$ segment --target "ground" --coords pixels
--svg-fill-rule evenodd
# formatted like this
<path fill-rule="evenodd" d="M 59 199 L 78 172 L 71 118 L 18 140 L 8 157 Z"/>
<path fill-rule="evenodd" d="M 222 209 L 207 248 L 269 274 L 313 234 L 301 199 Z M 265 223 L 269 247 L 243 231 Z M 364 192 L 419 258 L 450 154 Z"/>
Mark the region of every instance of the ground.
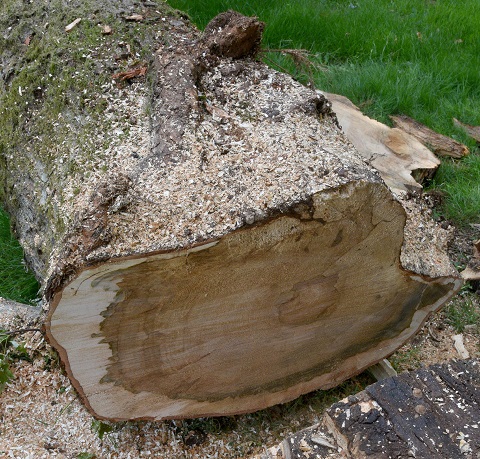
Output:
<path fill-rule="evenodd" d="M 366 373 L 331 391 L 320 391 L 301 397 L 293 402 L 248 415 L 210 419 L 180 421 L 103 423 L 94 419 L 81 403 L 63 371 L 55 353 L 45 341 L 42 332 L 32 331 L 17 336 L 16 341 L 25 343 L 26 353 L 32 361 L 15 358 L 11 363 L 12 378 L 6 385 L 0 399 L 0 457 L 13 458 L 67 458 L 71 459 L 160 457 L 169 458 L 249 457 L 276 443 L 283 437 L 317 422 L 327 406 L 346 395 L 357 392 L 373 380 Z M 442 362 L 459 356 L 453 344 L 452 336 L 462 331 L 465 346 L 472 357 L 480 355 L 478 317 L 475 324 L 471 316 L 480 311 L 480 297 L 471 289 L 465 288 L 445 309 L 434 316 L 412 342 L 402 347 L 390 360 L 399 371 L 409 370 L 419 366 Z M 457 266 L 465 266 L 474 239 L 478 239 L 478 227 L 467 227 L 456 231 L 451 247 L 451 256 Z M 119 55 L 121 60 L 117 61 L 111 57 L 99 63 L 99 75 L 109 75 L 135 64 Z M 15 312 L 1 317 L 0 328 L 12 330 L 31 325 L 27 316 Z M 99 43 L 108 42 L 110 35 L 102 35 L 95 20 L 91 19 L 92 50 Z M 13 95 L 25 98 L 25 86 L 31 86 L 34 100 L 33 86 L 19 81 Z M 22 36 L 21 47 L 27 58 L 36 50 L 24 41 L 29 38 Z M 105 107 L 95 100 L 91 107 L 103 115 Z M 85 56 L 79 53 L 78 64 L 83 69 Z M 134 22 L 116 26 L 134 28 Z M 71 81 L 65 81 L 65 88 L 70 89 Z M 58 92 L 63 98 L 63 88 L 59 86 Z M 55 69 L 60 79 L 62 69 Z M 69 40 L 74 40 L 74 35 L 69 35 Z M 143 26 L 135 23 L 135 28 Z M 157 19 L 161 23 L 161 14 Z"/>
<path fill-rule="evenodd" d="M 56 354 L 45 341 L 41 331 L 31 331 L 18 336 L 16 340 L 24 343 L 31 360 L 13 359 L 11 366 L 14 377 L 6 386 L 0 399 L 1 426 L 0 431 L 0 456 L 10 458 L 66 458 L 70 459 L 159 457 L 166 458 L 248 458 L 279 442 L 282 438 L 317 422 L 321 418 L 323 410 L 335 401 L 360 390 L 374 380 L 366 373 L 333 390 L 314 392 L 289 403 L 248 415 L 229 417 L 181 421 L 104 423 L 93 418 L 82 404 L 61 367 Z M 466 287 L 444 309 L 432 317 L 413 341 L 400 349 L 389 359 L 398 371 L 406 371 L 460 357 L 454 345 L 453 336 L 462 333 L 464 344 L 471 357 L 480 357 L 478 315 L 480 311 L 480 297 L 473 289 Z M 462 266 L 471 254 L 471 242 L 476 233 L 475 226 L 456 231 L 451 246 L 451 257 L 457 265 Z M 28 314 L 13 311 L 2 315 L 2 326 L 11 330 L 33 325 Z"/>

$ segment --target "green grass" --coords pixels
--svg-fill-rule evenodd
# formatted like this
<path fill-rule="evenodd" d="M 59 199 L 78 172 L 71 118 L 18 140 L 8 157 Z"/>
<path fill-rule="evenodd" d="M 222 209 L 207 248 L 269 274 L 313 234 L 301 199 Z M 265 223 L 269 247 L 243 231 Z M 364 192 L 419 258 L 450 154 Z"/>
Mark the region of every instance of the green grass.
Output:
<path fill-rule="evenodd" d="M 39 285 L 33 275 L 27 271 L 23 261 L 23 251 L 18 242 L 12 235 L 10 231 L 10 225 L 8 217 L 4 211 L 0 209 L 0 297 L 8 298 L 19 302 L 28 303 L 32 301 L 37 295 L 39 289 Z"/>
<path fill-rule="evenodd" d="M 478 61 L 480 46 L 478 31 L 480 12 L 477 0 L 465 0 L 460 3 L 452 0 L 425 1 L 395 0 L 380 2 L 376 0 L 293 0 L 286 2 L 267 0 L 169 0 L 173 7 L 186 11 L 201 29 L 219 12 L 234 9 L 248 15 L 255 15 L 266 22 L 263 46 L 270 49 L 285 48 L 305 48 L 311 53 L 313 64 L 319 64 L 314 74 L 314 82 L 318 88 L 347 96 L 368 115 L 389 124 L 388 114 L 407 114 L 437 131 L 467 144 L 472 150 L 471 156 L 460 164 L 445 160 L 434 183 L 448 195 L 444 211 L 447 217 L 461 224 L 480 221 L 479 177 L 480 171 L 480 154 L 474 142 L 460 129 L 453 125 L 452 117 L 473 125 L 480 125 L 480 76 Z M 286 69 L 301 81 L 307 82 L 307 72 L 297 69 L 284 55 L 270 53 L 265 56 L 266 62 L 280 69 Z"/>
<path fill-rule="evenodd" d="M 436 175 L 433 184 L 437 188 L 445 192 L 448 197 L 445 202 L 445 208 L 446 214 L 458 224 L 479 221 L 480 215 L 480 155 L 476 154 L 472 154 L 459 162 L 448 160 L 444 161 Z"/>
<path fill-rule="evenodd" d="M 446 322 L 452 326 L 456 333 L 464 333 L 466 325 L 475 325 L 480 326 L 480 310 L 468 296 L 466 296 L 464 291 L 464 295 L 461 294 L 447 305 L 444 310 Z"/>

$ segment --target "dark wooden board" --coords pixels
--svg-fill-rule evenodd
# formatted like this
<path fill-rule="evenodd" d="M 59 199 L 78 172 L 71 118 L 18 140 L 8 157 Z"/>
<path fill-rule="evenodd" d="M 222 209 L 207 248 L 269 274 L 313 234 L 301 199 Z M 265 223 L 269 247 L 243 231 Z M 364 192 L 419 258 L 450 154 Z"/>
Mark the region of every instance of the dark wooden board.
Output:
<path fill-rule="evenodd" d="M 432 366 L 377 382 L 358 394 L 335 404 L 327 410 L 320 424 L 290 437 L 277 447 L 271 449 L 263 457 L 270 457 L 298 459 L 302 458 L 317 459 L 346 457 L 351 458 L 424 458 L 447 459 L 480 457 L 480 362 L 477 358 Z M 318 445 L 318 438 L 325 439 L 331 444 L 331 448 Z"/>

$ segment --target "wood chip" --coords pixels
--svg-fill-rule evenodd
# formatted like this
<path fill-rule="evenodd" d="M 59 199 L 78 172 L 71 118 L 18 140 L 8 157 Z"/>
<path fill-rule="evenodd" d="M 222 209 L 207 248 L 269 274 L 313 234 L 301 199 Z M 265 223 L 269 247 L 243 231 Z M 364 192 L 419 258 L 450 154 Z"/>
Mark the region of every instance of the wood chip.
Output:
<path fill-rule="evenodd" d="M 462 277 L 465 281 L 479 281 L 480 279 L 480 270 L 475 269 L 470 267 L 468 267 L 460 273 Z"/>
<path fill-rule="evenodd" d="M 459 355 L 462 359 L 466 359 L 470 357 L 469 353 L 465 347 L 464 345 L 463 338 L 463 334 L 457 334 L 452 337 L 452 338 L 454 342 L 454 346 Z"/>
<path fill-rule="evenodd" d="M 392 376 L 396 376 L 398 374 L 387 359 L 383 359 L 383 360 L 372 366 L 368 370 L 373 376 L 377 381 L 379 381 Z"/>
<path fill-rule="evenodd" d="M 144 17 L 142 15 L 138 14 L 134 14 L 124 18 L 128 21 L 132 21 L 139 22 L 144 20 Z"/>
<path fill-rule="evenodd" d="M 81 18 L 78 18 L 76 19 L 65 27 L 65 32 L 69 33 L 70 32 L 81 22 Z"/>
<path fill-rule="evenodd" d="M 111 27 L 107 25 L 103 25 L 102 28 L 102 34 L 104 35 L 108 35 L 112 34 L 112 29 Z"/>
<path fill-rule="evenodd" d="M 336 449 L 336 447 L 330 443 L 326 437 L 320 434 L 316 434 L 311 437 L 311 441 L 316 444 L 322 446 L 333 449 Z"/>
<path fill-rule="evenodd" d="M 299 447 L 301 451 L 305 452 L 309 452 L 312 449 L 305 440 L 301 440 L 300 443 Z"/>

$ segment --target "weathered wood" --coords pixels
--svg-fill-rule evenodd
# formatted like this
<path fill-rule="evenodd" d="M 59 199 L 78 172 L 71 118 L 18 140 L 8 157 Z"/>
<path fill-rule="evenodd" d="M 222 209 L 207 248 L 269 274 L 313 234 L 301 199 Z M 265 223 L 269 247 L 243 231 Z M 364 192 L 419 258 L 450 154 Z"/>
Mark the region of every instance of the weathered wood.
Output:
<path fill-rule="evenodd" d="M 418 139 L 421 142 L 432 150 L 437 156 L 446 156 L 456 158 L 460 158 L 468 154 L 469 154 L 469 149 L 463 144 L 451 138 L 438 133 L 415 120 L 405 115 L 399 115 L 390 117 L 394 123 L 394 125 Z"/>
<path fill-rule="evenodd" d="M 461 128 L 471 137 L 477 142 L 480 142 L 480 126 L 475 126 L 469 125 L 460 121 L 453 117 L 453 121 L 456 126 Z"/>
<path fill-rule="evenodd" d="M 473 243 L 473 252 L 472 256 L 469 261 L 467 267 L 461 272 L 461 276 L 467 281 L 473 281 L 477 282 L 480 281 L 480 239 Z"/>
<path fill-rule="evenodd" d="M 278 458 L 303 459 L 307 457 L 314 459 L 340 458 L 361 459 L 373 458 L 410 457 L 448 459 L 464 457 L 477 457 L 480 451 L 480 362 L 476 360 L 464 360 L 442 365 L 436 365 L 410 373 L 406 373 L 377 382 L 358 394 L 335 404 L 328 409 L 321 422 L 284 440 L 281 445 L 269 449 L 268 453 L 261 455 L 257 459 Z"/>
<path fill-rule="evenodd" d="M 222 55 L 220 50 L 232 48 L 219 34 L 245 22 L 239 15 L 227 14 L 235 22 L 201 36 L 190 24 L 167 9 L 153 28 L 160 37 L 147 80 L 120 87 L 104 83 L 103 92 L 113 126 L 87 110 L 100 94 L 88 94 L 88 101 L 64 109 L 69 124 L 79 122 L 77 130 L 58 127 L 51 149 L 43 145 L 50 137 L 40 130 L 43 104 L 49 104 L 49 90 L 26 115 L 28 130 L 42 135 L 16 137 L 15 152 L 1 149 L 0 171 L 6 179 L 2 191 L 29 261 L 43 285 L 50 310 L 45 328 L 81 398 L 97 417 L 111 419 L 158 419 L 227 414 L 252 411 L 294 398 L 312 389 L 331 387 L 384 358 L 416 333 L 431 312 L 437 310 L 462 284 L 445 253 L 446 235 L 421 213 L 415 199 L 399 201 L 344 137 L 325 98 L 250 58 L 234 59 Z M 88 1 L 82 6 L 96 11 L 94 27 L 98 32 L 95 54 L 110 57 L 109 39 L 96 25 L 102 12 Z M 258 45 L 256 35 L 249 34 L 242 56 L 252 54 Z M 139 26 L 148 37 L 147 23 L 111 23 L 112 30 Z M 94 68 L 79 66 L 77 78 L 95 78 Z M 80 98 L 101 85 L 72 86 Z M 80 33 L 90 20 L 84 18 L 68 36 Z M 141 16 L 158 15 L 150 6 Z M 53 35 L 56 50 L 64 38 Z M 8 95 L 19 94 L 13 82 Z M 44 40 L 56 31 L 48 27 Z"/>
<path fill-rule="evenodd" d="M 389 377 L 398 375 L 396 371 L 387 359 L 383 359 L 383 360 L 372 366 L 368 370 L 371 375 L 378 381 L 382 380 Z"/>
<path fill-rule="evenodd" d="M 441 162 L 421 143 L 415 138 L 402 130 L 389 127 L 364 115 L 348 98 L 336 94 L 321 92 L 332 103 L 332 107 L 345 134 L 365 160 L 377 169 L 388 186 L 396 193 L 403 193 L 407 191 L 418 190 L 422 188 L 421 183 L 426 179 L 432 177 Z"/>

